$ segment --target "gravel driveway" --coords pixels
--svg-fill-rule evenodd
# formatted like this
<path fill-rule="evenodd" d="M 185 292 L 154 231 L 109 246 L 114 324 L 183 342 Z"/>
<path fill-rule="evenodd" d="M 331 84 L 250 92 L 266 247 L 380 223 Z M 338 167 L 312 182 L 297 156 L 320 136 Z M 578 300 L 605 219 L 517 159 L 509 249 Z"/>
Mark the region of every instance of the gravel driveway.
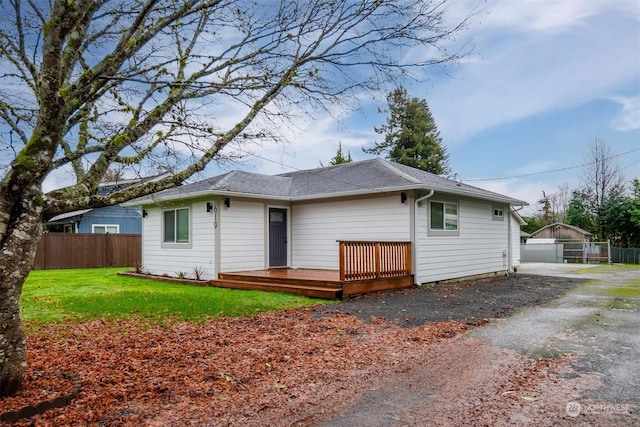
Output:
<path fill-rule="evenodd" d="M 598 425 L 617 426 L 640 425 L 640 336 L 640 270 L 604 266 L 525 264 L 516 276 L 426 286 L 421 288 L 363 296 L 327 307 L 325 311 L 345 311 L 368 322 L 381 316 L 407 328 L 435 321 L 456 321 L 485 326 L 473 328 L 465 335 L 428 350 L 403 373 L 377 379 L 350 401 L 336 404 L 336 409 L 313 425 L 328 427 L 351 426 L 463 426 L 577 426 Z"/>
<path fill-rule="evenodd" d="M 545 304 L 588 280 L 583 278 L 569 278 L 549 277 L 519 273 L 508 277 L 502 276 L 476 280 L 436 284 L 402 290 L 357 296 L 334 305 L 327 306 L 328 311 L 345 312 L 368 322 L 376 318 L 384 318 L 404 327 L 412 327 L 419 326 L 427 322 L 454 321 L 477 325 L 492 319 L 507 317 L 523 307 Z"/>

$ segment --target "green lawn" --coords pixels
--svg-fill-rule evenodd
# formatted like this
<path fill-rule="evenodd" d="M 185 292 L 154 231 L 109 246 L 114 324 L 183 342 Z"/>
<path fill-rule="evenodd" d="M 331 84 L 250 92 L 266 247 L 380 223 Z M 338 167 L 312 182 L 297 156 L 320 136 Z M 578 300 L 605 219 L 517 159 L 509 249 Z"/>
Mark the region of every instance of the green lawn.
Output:
<path fill-rule="evenodd" d="M 123 268 L 89 269 L 32 271 L 24 285 L 21 301 L 21 318 L 28 324 L 41 324 L 65 321 L 79 321 L 101 318 L 106 320 L 135 318 L 154 323 L 181 321 L 201 322 L 221 316 L 244 316 L 266 311 L 320 304 L 319 300 L 285 294 L 191 286 L 115 275 Z"/>

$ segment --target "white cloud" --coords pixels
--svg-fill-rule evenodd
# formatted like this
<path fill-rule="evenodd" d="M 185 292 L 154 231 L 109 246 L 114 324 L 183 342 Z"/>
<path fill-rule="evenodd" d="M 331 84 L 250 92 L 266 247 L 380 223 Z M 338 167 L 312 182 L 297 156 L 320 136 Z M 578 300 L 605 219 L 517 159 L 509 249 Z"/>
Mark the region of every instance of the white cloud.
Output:
<path fill-rule="evenodd" d="M 582 27 L 588 18 L 612 11 L 630 15 L 640 19 L 640 4 L 635 0 L 519 0 L 490 0 L 483 2 L 476 0 L 457 0 L 448 5 L 448 15 L 453 20 L 460 20 L 475 8 L 478 12 L 474 17 L 473 21 L 480 24 L 480 31 L 485 30 L 490 32 L 495 30 L 504 31 L 533 32 L 562 32 L 573 27 Z"/>
<path fill-rule="evenodd" d="M 640 97 L 636 98 L 628 97 L 612 97 L 611 100 L 620 104 L 622 108 L 619 114 L 614 119 L 612 125 L 614 129 L 623 132 L 636 130 L 640 130 Z"/>
<path fill-rule="evenodd" d="M 71 167 L 67 166 L 56 170 L 49 174 L 43 183 L 42 188 L 43 192 L 45 193 L 74 184 L 75 175 Z"/>
<path fill-rule="evenodd" d="M 475 59 L 462 64 L 454 78 L 442 79 L 435 84 L 428 100 L 443 136 L 454 145 L 464 139 L 485 129 L 545 112 L 569 108 L 607 97 L 613 92 L 638 79 L 638 61 L 632 52 L 640 47 L 638 36 L 638 17 L 640 7 L 626 3 L 565 1 L 561 2 L 532 1 L 522 2 L 505 1 L 489 3 L 487 19 L 472 29 L 472 36 L 476 40 Z M 624 15 L 618 12 L 633 9 L 635 13 Z"/>
<path fill-rule="evenodd" d="M 586 18 L 594 15 L 607 6 L 605 2 L 591 1 L 523 0 L 516 1 L 508 0 L 499 0 L 488 3 L 486 14 L 482 23 L 491 26 L 516 28 L 520 31 L 563 31 L 569 26 L 578 25 Z"/>
<path fill-rule="evenodd" d="M 361 148 L 371 142 L 373 130 L 369 132 L 351 128 L 347 128 L 341 120 L 328 114 L 320 114 L 303 122 L 298 120 L 295 127 L 283 125 L 279 130 L 284 140 L 283 144 L 272 144 L 262 147 L 250 147 L 251 152 L 257 155 L 247 158 L 248 166 L 263 174 L 276 174 L 296 170 L 320 167 L 320 162 L 326 165 L 335 156 L 339 143 L 341 143 L 344 156 L 349 152 L 355 161 L 367 158 Z"/>
<path fill-rule="evenodd" d="M 543 190 L 548 190 L 549 187 L 539 182 L 529 182 L 518 179 L 509 179 L 507 180 L 479 181 L 470 182 L 468 184 L 481 188 L 521 200 L 528 202 L 530 206 L 525 206 L 519 214 L 526 216 L 533 216 L 538 209 L 537 202 L 541 199 Z"/>

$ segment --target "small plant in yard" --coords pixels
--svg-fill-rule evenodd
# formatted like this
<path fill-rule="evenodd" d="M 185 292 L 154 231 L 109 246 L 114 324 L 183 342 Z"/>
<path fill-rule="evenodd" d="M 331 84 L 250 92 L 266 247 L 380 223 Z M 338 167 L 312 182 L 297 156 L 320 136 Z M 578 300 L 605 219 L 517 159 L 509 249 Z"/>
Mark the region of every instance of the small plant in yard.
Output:
<path fill-rule="evenodd" d="M 205 271 L 203 268 L 199 267 L 195 267 L 193 270 L 193 275 L 195 280 L 201 281 L 205 279 L 204 278 Z"/>
<path fill-rule="evenodd" d="M 179 279 L 188 279 L 188 275 L 187 273 L 182 271 L 178 271 L 177 273 L 176 271 L 176 277 Z"/>
<path fill-rule="evenodd" d="M 134 265 L 134 269 L 135 273 L 142 274 L 144 274 L 144 266 L 143 266 L 141 261 L 137 259 Z"/>

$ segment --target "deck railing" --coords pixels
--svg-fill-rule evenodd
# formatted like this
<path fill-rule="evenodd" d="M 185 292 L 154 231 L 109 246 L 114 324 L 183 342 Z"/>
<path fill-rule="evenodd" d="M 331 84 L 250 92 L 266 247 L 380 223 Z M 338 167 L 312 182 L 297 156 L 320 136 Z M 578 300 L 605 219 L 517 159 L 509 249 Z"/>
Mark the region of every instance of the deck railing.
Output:
<path fill-rule="evenodd" d="M 411 242 L 386 242 L 364 241 L 339 241 L 340 275 L 340 281 L 350 281 L 392 277 L 411 275 Z"/>

